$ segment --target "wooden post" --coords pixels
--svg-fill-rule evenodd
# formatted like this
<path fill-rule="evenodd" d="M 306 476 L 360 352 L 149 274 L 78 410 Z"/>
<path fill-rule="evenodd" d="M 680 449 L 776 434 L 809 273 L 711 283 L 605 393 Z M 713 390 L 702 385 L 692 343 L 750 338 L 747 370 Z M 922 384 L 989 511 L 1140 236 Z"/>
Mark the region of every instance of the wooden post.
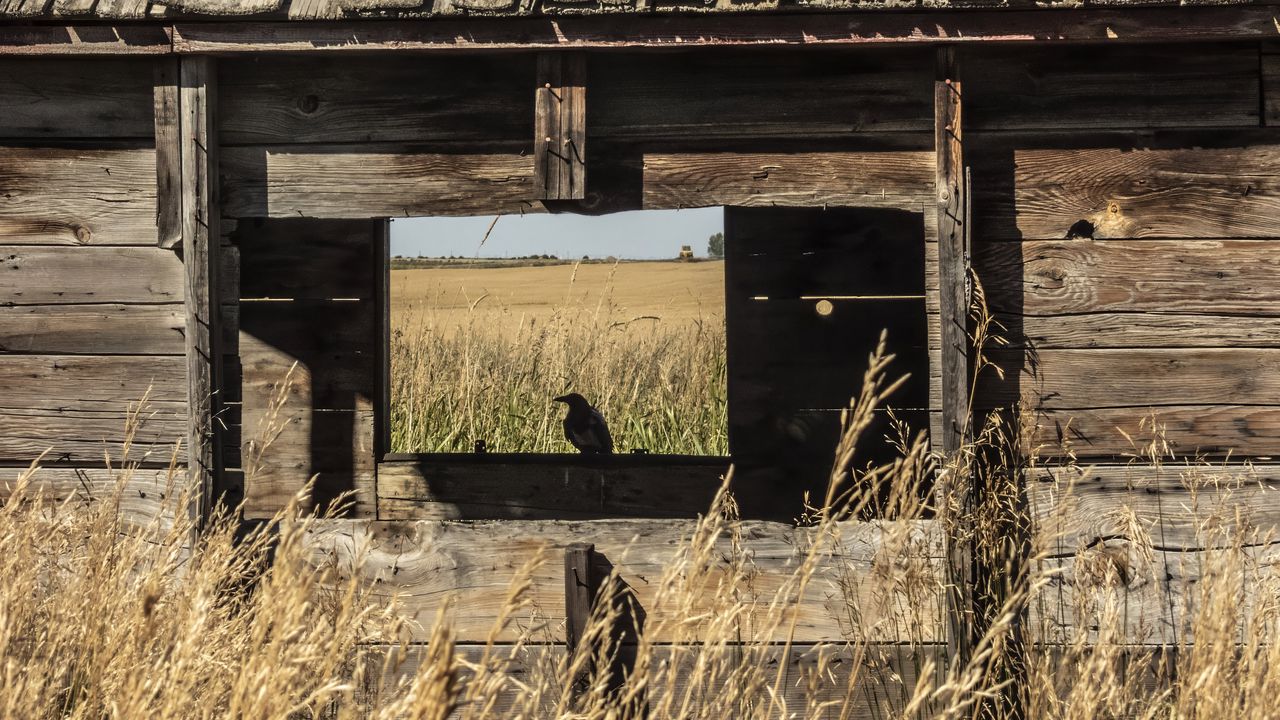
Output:
<path fill-rule="evenodd" d="M 583 638 L 595 600 L 597 579 L 593 575 L 592 566 L 593 544 L 575 543 L 565 547 L 565 584 L 566 640 L 568 655 L 572 658 Z M 571 682 L 575 697 L 583 692 L 591 674 L 591 666 L 588 662 L 579 673 L 572 678 Z"/>
<path fill-rule="evenodd" d="M 943 453 L 950 459 L 947 477 L 940 479 L 935 491 L 939 506 L 959 512 L 941 512 L 947 524 L 948 592 L 948 646 L 950 659 L 962 665 L 968 662 L 972 652 L 974 621 L 972 602 L 972 556 L 967 533 L 959 532 L 968 504 L 966 497 L 953 497 L 953 493 L 968 493 L 968 467 L 957 454 L 969 435 L 969 396 L 970 364 L 968 328 L 968 212 L 969 191 L 963 150 L 962 81 L 954 47 L 943 47 L 938 50 L 934 90 L 939 281 L 942 440 Z"/>
<path fill-rule="evenodd" d="M 181 192 L 181 156 L 179 78 L 179 62 L 177 58 L 164 57 L 156 60 L 154 87 L 154 119 L 157 173 L 157 244 L 163 248 L 175 248 L 180 244 L 182 235 Z"/>
<path fill-rule="evenodd" d="M 188 474 L 197 492 L 196 519 L 202 523 L 210 509 L 219 461 L 218 436 L 215 427 L 220 399 L 216 393 L 221 386 L 220 340 L 217 283 L 220 204 L 218 192 L 218 163 L 216 120 L 216 65 L 212 58 L 203 55 L 179 58 L 179 124 L 180 180 L 177 194 L 180 217 L 180 246 L 186 273 L 185 294 L 189 416 L 188 437 Z M 159 201 L 162 217 L 172 210 L 175 194 L 171 187 Z"/>
<path fill-rule="evenodd" d="M 585 198 L 586 159 L 586 56 L 579 52 L 550 52 L 539 54 L 537 62 L 537 87 L 535 93 L 535 126 L 534 149 L 536 198 L 543 200 L 579 200 Z"/>

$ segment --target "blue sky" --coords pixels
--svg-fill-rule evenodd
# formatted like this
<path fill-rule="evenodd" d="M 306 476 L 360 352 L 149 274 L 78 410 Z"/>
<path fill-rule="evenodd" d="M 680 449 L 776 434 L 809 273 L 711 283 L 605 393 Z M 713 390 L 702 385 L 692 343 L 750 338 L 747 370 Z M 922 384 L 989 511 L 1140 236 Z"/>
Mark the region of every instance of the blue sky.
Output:
<path fill-rule="evenodd" d="M 723 230 L 723 208 L 639 211 L 598 216 L 536 214 L 501 216 L 487 240 L 480 244 L 494 217 L 436 218 L 414 218 L 391 221 L 391 254 L 406 256 L 510 257 L 534 254 L 549 254 L 564 258 L 579 258 L 586 254 L 596 259 L 611 256 L 627 259 L 675 258 L 681 245 L 690 245 L 697 256 L 705 256 L 708 236 Z"/>

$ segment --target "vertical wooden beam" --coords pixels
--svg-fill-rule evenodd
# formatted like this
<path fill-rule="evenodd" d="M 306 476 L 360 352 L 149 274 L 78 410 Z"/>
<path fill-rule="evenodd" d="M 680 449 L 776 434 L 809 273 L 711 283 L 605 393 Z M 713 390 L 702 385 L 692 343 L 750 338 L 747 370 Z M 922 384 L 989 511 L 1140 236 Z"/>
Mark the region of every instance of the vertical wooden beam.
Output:
<path fill-rule="evenodd" d="M 974 625 L 972 598 L 972 557 L 968 534 L 959 527 L 966 516 L 969 489 L 968 466 L 958 452 L 969 435 L 970 342 L 968 335 L 968 189 L 963 142 L 963 87 L 955 48 L 942 46 L 938 49 L 934 93 L 938 238 L 940 333 L 942 449 L 950 461 L 935 490 L 939 504 L 946 509 L 948 572 L 948 642 L 951 660 L 962 665 L 968 662 L 972 652 Z"/>
<path fill-rule="evenodd" d="M 181 157 L 179 79 L 179 60 L 175 57 L 162 57 L 156 61 L 154 80 L 154 117 L 157 175 L 157 244 L 163 248 L 174 248 L 180 243 L 182 234 L 181 219 Z"/>
<path fill-rule="evenodd" d="M 391 451 L 391 405 L 389 352 L 391 335 L 390 324 L 391 307 L 390 302 L 390 220 L 385 218 L 374 219 L 374 266 L 375 288 L 374 299 L 378 316 L 378 333 L 376 354 L 379 383 L 379 402 L 377 407 L 376 440 L 375 454 L 379 457 Z"/>
<path fill-rule="evenodd" d="M 197 519 L 204 520 L 209 511 L 218 468 L 218 434 L 215 427 L 220 401 L 217 392 L 221 385 L 219 313 L 217 284 L 220 204 L 218 193 L 218 163 L 216 117 L 216 65 L 212 58 L 205 56 L 185 56 L 179 59 L 179 99 L 181 251 L 185 268 L 186 346 L 188 373 L 189 430 L 188 435 L 189 477 L 198 491 Z"/>
<path fill-rule="evenodd" d="M 537 60 L 537 87 L 535 93 L 535 128 L 534 149 L 536 198 L 543 200 L 576 200 L 585 199 L 586 161 L 586 55 L 580 52 L 541 53 Z"/>
<path fill-rule="evenodd" d="M 597 580 L 593 577 L 592 560 L 595 545 L 583 543 L 575 543 L 566 547 L 564 560 L 565 580 L 566 640 L 568 655 L 572 658 L 583 638 L 595 600 Z M 591 663 L 586 663 L 570 681 L 575 696 L 580 696 L 590 681 Z"/>

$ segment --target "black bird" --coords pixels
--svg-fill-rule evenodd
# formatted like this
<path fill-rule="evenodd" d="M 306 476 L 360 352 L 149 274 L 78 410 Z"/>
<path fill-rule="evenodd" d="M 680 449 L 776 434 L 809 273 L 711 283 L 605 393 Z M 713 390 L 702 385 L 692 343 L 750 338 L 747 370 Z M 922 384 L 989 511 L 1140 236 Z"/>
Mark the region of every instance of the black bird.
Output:
<path fill-rule="evenodd" d="M 588 403 L 584 397 L 577 393 L 571 393 L 566 395 L 554 398 L 554 401 L 565 403 L 568 407 L 568 413 L 563 422 L 565 437 L 576 449 L 585 454 L 613 454 L 613 442 L 603 415 Z"/>

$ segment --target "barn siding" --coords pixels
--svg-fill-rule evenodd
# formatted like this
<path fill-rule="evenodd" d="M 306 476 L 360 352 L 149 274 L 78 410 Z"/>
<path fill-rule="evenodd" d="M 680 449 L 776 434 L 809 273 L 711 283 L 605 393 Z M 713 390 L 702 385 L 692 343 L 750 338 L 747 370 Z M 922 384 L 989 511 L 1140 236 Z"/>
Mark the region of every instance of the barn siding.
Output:
<path fill-rule="evenodd" d="M 125 460 L 168 466 L 186 432 L 187 413 L 182 262 L 173 252 L 157 248 L 151 61 L 142 60 L 66 60 L 6 59 L 0 62 L 0 355 L 0 403 L 0 466 L 25 466 L 45 452 L 53 491 L 74 467 L 92 472 Z M 126 456 L 127 426 L 135 416 L 139 421 Z M 182 463 L 186 451 L 179 449 L 175 457 Z M 148 403 L 134 414 L 144 397 Z"/>
<path fill-rule="evenodd" d="M 1274 294 L 1280 292 L 1280 276 L 1270 271 L 1280 228 L 1280 138 L 1261 129 L 1265 63 L 1256 44 L 1153 47 L 975 51 L 969 61 L 969 155 L 974 163 L 974 265 L 1012 349 L 992 354 L 1008 375 L 982 385 L 978 406 L 996 406 L 1022 399 L 1037 424 L 1031 443 L 1054 455 L 1065 440 L 1082 461 L 1127 456 L 1152 439 L 1151 416 L 1164 423 L 1175 450 L 1187 454 L 1270 456 L 1280 451 L 1272 417 L 1280 404 L 1280 389 L 1267 381 L 1275 369 Z"/>

